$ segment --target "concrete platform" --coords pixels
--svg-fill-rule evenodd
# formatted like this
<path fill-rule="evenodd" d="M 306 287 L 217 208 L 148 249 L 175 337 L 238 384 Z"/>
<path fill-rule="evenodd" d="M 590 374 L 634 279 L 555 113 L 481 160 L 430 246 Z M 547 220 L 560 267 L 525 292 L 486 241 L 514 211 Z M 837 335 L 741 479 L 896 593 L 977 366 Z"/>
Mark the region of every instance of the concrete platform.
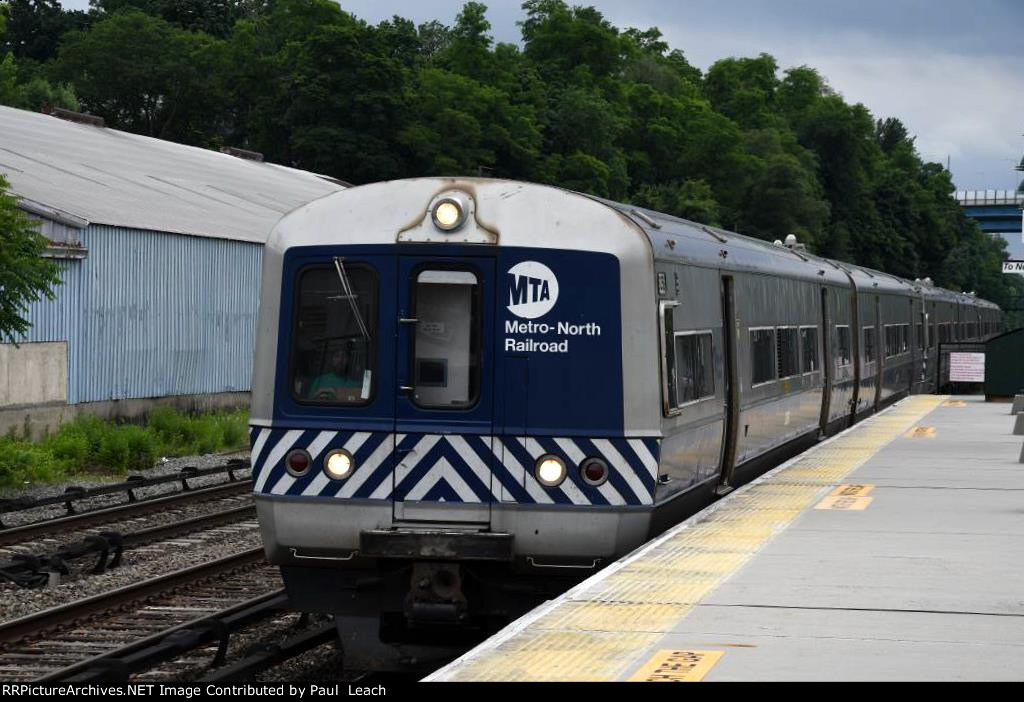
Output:
<path fill-rule="evenodd" d="M 426 679 L 450 681 L 495 680 L 685 681 L 800 680 L 1024 680 L 1024 464 L 1019 463 L 1022 439 L 1012 435 L 1013 421 L 1005 404 L 986 404 L 980 398 L 911 397 L 763 476 L 532 613 Z"/>

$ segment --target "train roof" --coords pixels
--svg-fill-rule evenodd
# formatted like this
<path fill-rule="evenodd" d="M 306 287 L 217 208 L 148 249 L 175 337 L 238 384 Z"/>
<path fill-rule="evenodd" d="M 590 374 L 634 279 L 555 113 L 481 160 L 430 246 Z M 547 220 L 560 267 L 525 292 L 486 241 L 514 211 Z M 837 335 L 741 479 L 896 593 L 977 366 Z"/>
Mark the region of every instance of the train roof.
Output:
<path fill-rule="evenodd" d="M 999 309 L 994 303 L 974 296 L 942 288 L 921 280 L 911 281 L 895 275 L 863 266 L 818 256 L 800 248 L 773 243 L 633 205 L 595 198 L 630 218 L 644 230 L 651 242 L 656 259 L 711 267 L 786 275 L 806 280 L 847 284 L 851 276 L 862 291 L 872 289 L 883 292 L 911 294 L 916 292 L 929 299 Z"/>
<path fill-rule="evenodd" d="M 981 306 L 996 306 L 975 298 L 857 265 L 821 257 L 799 248 L 776 244 L 636 206 L 547 185 L 499 179 L 430 177 L 373 183 L 331 194 L 298 208 L 280 221 L 268 243 L 271 254 L 295 246 L 323 243 L 323 231 L 337 231 L 337 222 L 346 221 L 369 243 L 395 243 L 397 233 L 421 221 L 431 200 L 448 189 L 462 189 L 472 194 L 481 217 L 492 224 L 503 217 L 513 220 L 501 226 L 501 241 L 512 245 L 599 250 L 634 257 L 641 255 L 639 245 L 646 238 L 655 259 L 705 267 L 785 276 L 808 281 L 847 285 L 852 277 L 860 289 L 907 294 L 919 293 L 928 298 Z M 600 212 L 612 210 L 623 225 L 616 231 L 606 223 Z"/>

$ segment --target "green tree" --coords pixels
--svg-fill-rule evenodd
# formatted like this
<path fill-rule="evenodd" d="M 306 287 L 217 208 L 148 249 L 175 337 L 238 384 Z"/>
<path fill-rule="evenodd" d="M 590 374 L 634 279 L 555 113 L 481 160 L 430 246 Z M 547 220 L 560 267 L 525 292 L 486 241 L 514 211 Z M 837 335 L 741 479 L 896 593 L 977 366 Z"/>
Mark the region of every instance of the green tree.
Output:
<path fill-rule="evenodd" d="M 86 28 L 89 23 L 89 17 L 85 12 L 64 10 L 58 0 L 6 0 L 4 11 L 6 18 L 0 40 L 0 55 L 11 53 L 18 59 L 28 59 L 40 62 L 47 61 L 55 56 L 58 44 L 62 36 L 69 31 Z"/>
<path fill-rule="evenodd" d="M 557 83 L 572 81 L 578 82 L 608 78 L 618 73 L 624 62 L 625 45 L 616 29 L 593 7 L 568 6 L 563 0 L 527 0 L 522 5 L 527 17 L 520 23 L 526 56 L 537 66 L 546 80 Z"/>
<path fill-rule="evenodd" d="M 53 84 L 40 75 L 25 76 L 25 65 L 19 66 L 13 55 L 9 52 L 0 62 L 0 104 L 18 108 L 36 111 L 49 106 L 54 106 L 72 110 L 79 110 L 79 104 L 72 88 L 67 84 Z"/>
<path fill-rule="evenodd" d="M 720 224 L 719 207 L 711 187 L 705 180 L 689 180 L 682 183 L 671 183 L 642 186 L 634 196 L 633 201 L 644 207 L 708 225 L 716 226 Z"/>
<path fill-rule="evenodd" d="M 224 92 L 221 84 L 226 46 L 207 34 L 184 31 L 163 20 L 136 10 L 124 10 L 98 22 L 87 31 L 71 32 L 63 38 L 57 59 L 51 70 L 53 77 L 73 83 L 82 107 L 105 118 L 109 126 L 173 141 L 203 145 L 216 142 L 224 108 Z"/>
<path fill-rule="evenodd" d="M 468 2 L 463 7 L 456 20 L 456 24 L 450 31 L 443 61 L 447 68 L 457 73 L 477 79 L 485 78 L 493 73 L 494 55 L 492 49 L 493 40 L 489 34 L 491 26 L 486 17 L 486 6 L 478 2 Z"/>
<path fill-rule="evenodd" d="M 714 108 L 745 128 L 760 128 L 776 123 L 776 93 L 779 83 L 776 75 L 778 68 L 775 58 L 765 53 L 756 58 L 731 58 L 718 61 L 709 68 L 704 83 L 704 91 Z"/>
<path fill-rule="evenodd" d="M 746 190 L 739 220 L 743 233 L 768 240 L 783 239 L 790 234 L 796 235 L 800 241 L 813 250 L 817 249 L 829 218 L 830 208 L 817 177 L 817 160 L 813 154 L 797 144 L 791 133 L 768 128 L 748 132 L 746 136 L 746 150 L 751 156 L 747 173 L 749 185 Z"/>
<path fill-rule="evenodd" d="M 244 3 L 237 0 L 90 0 L 94 15 L 102 19 L 123 11 L 139 11 L 154 17 L 160 18 L 180 28 L 192 31 L 200 31 L 223 39 L 230 34 L 235 22 L 243 17 L 264 11 L 265 2 L 250 2 Z"/>
<path fill-rule="evenodd" d="M 31 325 L 25 317 L 27 304 L 45 296 L 52 299 L 54 295 L 53 290 L 60 282 L 57 266 L 52 260 L 41 257 L 47 246 L 47 240 L 38 233 L 35 223 L 29 220 L 18 207 L 16 199 L 7 192 L 9 183 L 0 175 L 0 341 L 15 342 L 26 334 Z"/>

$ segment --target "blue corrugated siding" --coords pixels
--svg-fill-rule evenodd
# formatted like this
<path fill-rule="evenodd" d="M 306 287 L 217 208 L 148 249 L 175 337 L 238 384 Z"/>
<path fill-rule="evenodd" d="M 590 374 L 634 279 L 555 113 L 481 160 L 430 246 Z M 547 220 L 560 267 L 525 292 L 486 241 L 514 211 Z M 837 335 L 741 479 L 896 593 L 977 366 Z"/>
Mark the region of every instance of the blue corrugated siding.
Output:
<path fill-rule="evenodd" d="M 82 241 L 90 253 L 85 260 L 64 262 L 63 283 L 54 301 L 44 300 L 30 305 L 29 318 L 34 325 L 25 341 L 69 341 L 69 403 L 249 390 L 262 254 L 262 247 L 255 244 L 94 225 L 82 232 Z"/>

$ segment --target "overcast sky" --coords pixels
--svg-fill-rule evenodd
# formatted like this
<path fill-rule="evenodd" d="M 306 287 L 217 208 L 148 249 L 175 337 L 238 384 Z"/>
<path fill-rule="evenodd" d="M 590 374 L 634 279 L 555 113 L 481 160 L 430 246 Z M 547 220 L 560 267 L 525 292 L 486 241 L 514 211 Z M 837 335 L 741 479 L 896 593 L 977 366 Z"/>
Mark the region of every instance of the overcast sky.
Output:
<path fill-rule="evenodd" d="M 1012 170 L 1024 152 L 1024 4 L 1021 0 L 727 0 L 592 0 L 575 3 L 596 6 L 610 22 L 621 28 L 658 26 L 672 48 L 681 49 L 692 63 L 704 68 L 722 57 L 772 53 L 783 67 L 806 64 L 817 68 L 849 102 L 864 102 L 876 117 L 898 116 L 915 136 L 923 158 L 945 163 L 948 156 L 958 189 L 1014 189 L 1022 176 Z M 420 23 L 434 18 L 451 25 L 464 0 L 340 0 L 341 7 L 372 24 L 397 14 Z M 488 15 L 496 41 L 520 42 L 517 20 L 523 19 L 520 0 L 490 0 Z M 63 0 L 67 7 L 86 7 L 88 0 Z"/>

